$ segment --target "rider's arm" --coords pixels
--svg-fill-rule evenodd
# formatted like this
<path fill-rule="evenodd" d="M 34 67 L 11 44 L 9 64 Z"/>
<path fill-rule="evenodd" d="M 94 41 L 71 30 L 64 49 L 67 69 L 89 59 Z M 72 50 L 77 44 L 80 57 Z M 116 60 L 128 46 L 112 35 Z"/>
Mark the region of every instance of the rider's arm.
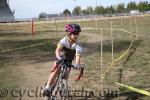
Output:
<path fill-rule="evenodd" d="M 76 47 L 76 61 L 75 61 L 77 65 L 80 65 L 80 61 L 82 53 L 82 47 L 78 44 Z"/>
<path fill-rule="evenodd" d="M 56 58 L 60 58 L 61 56 L 61 51 L 64 46 L 64 45 L 66 38 L 63 38 L 58 42 L 57 47 L 55 51 Z"/>
<path fill-rule="evenodd" d="M 59 42 L 57 45 L 56 51 L 55 49 L 56 58 L 59 58 L 60 57 L 60 53 L 63 47 L 62 46 Z"/>
<path fill-rule="evenodd" d="M 76 61 L 75 61 L 77 65 L 80 65 L 80 60 L 81 56 L 80 55 L 76 55 Z"/>

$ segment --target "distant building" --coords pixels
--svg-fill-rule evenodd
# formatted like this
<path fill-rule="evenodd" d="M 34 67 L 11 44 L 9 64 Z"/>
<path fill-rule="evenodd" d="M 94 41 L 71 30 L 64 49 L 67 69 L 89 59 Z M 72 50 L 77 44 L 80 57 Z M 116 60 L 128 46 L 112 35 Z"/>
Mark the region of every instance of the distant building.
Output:
<path fill-rule="evenodd" d="M 0 0 L 0 22 L 11 22 L 15 20 L 15 18 L 13 14 L 14 14 L 14 10 L 13 13 L 10 8 L 7 0 Z"/>
<path fill-rule="evenodd" d="M 60 20 L 64 19 L 64 15 L 62 14 L 47 14 L 46 19 L 46 20 L 50 20 L 51 18 L 51 20 L 55 19 Z"/>
<path fill-rule="evenodd" d="M 140 14 L 139 10 L 131 10 L 130 14 L 132 15 L 136 15 Z"/>
<path fill-rule="evenodd" d="M 47 17 L 50 18 L 55 18 L 59 16 L 58 14 L 47 14 Z"/>

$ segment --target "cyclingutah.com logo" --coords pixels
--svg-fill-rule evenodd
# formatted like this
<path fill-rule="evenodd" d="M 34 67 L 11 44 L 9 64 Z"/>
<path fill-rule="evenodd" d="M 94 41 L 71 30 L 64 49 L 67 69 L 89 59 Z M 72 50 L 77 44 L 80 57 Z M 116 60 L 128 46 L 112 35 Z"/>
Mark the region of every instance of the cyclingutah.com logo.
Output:
<path fill-rule="evenodd" d="M 1 89 L 0 90 L 0 97 L 7 97 L 9 92 L 8 89 L 3 88 Z"/>
<path fill-rule="evenodd" d="M 0 97 L 5 97 L 9 96 L 16 97 L 22 97 L 26 96 L 31 97 L 42 97 L 41 90 L 42 92 L 42 87 L 37 87 L 34 89 L 11 89 L 1 88 L 0 91 Z"/>
<path fill-rule="evenodd" d="M 119 90 L 110 89 L 108 88 L 104 88 L 101 90 L 97 91 L 91 90 L 87 90 L 83 87 L 81 88 L 76 90 L 69 88 L 68 95 L 69 98 L 82 97 L 92 98 L 93 97 L 118 97 L 120 92 Z"/>
<path fill-rule="evenodd" d="M 82 97 L 80 98 L 85 97 L 89 98 L 94 97 L 118 97 L 119 95 L 119 90 L 114 90 L 107 88 L 103 88 L 102 90 L 96 91 L 90 90 L 92 91 L 88 90 L 87 90 L 83 87 L 79 89 L 71 89 L 69 86 L 68 95 L 67 97 L 69 98 L 73 98 L 71 99 L 78 97 Z M 26 96 L 30 98 L 31 97 L 37 97 L 35 98 L 43 97 L 42 93 L 41 92 L 43 88 L 38 86 L 34 89 L 11 89 L 1 88 L 0 91 L 0 98 L 9 96 L 10 98 L 10 96 L 13 97 L 20 97 L 18 98 L 22 97 L 21 98 Z"/>

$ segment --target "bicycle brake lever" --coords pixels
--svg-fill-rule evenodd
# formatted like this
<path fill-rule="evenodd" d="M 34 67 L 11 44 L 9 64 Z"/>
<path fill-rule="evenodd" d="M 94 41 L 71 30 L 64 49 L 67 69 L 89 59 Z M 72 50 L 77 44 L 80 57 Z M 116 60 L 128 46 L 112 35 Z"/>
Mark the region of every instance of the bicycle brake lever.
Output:
<path fill-rule="evenodd" d="M 80 73 L 78 77 L 79 78 L 74 79 L 77 81 L 78 81 L 82 78 L 80 77 L 83 77 L 84 67 L 82 67 L 80 71 Z"/>

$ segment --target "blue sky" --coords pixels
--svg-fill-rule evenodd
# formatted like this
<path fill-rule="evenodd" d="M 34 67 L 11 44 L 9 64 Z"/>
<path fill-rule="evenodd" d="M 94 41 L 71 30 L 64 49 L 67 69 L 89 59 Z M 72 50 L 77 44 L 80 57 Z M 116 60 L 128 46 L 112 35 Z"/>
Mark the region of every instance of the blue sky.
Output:
<path fill-rule="evenodd" d="M 74 0 L 9 0 L 10 7 L 15 10 L 15 17 L 18 18 L 28 18 L 37 17 L 41 12 L 45 12 L 50 14 L 63 12 L 63 10 L 67 8 L 67 10 L 68 8 L 71 12 L 73 8 L 78 5 L 81 6 L 82 9 L 86 8 L 87 6 L 91 6 L 95 7 L 96 3 L 96 1 L 97 1 L 97 5 L 101 5 L 105 6 L 110 5 L 114 5 L 120 3 L 124 3 L 126 4 L 131 1 L 135 1 L 138 2 L 142 0 L 76 0 L 75 1 L 74 3 Z M 146 1 L 150 1 L 150 0 L 144 0 Z"/>

